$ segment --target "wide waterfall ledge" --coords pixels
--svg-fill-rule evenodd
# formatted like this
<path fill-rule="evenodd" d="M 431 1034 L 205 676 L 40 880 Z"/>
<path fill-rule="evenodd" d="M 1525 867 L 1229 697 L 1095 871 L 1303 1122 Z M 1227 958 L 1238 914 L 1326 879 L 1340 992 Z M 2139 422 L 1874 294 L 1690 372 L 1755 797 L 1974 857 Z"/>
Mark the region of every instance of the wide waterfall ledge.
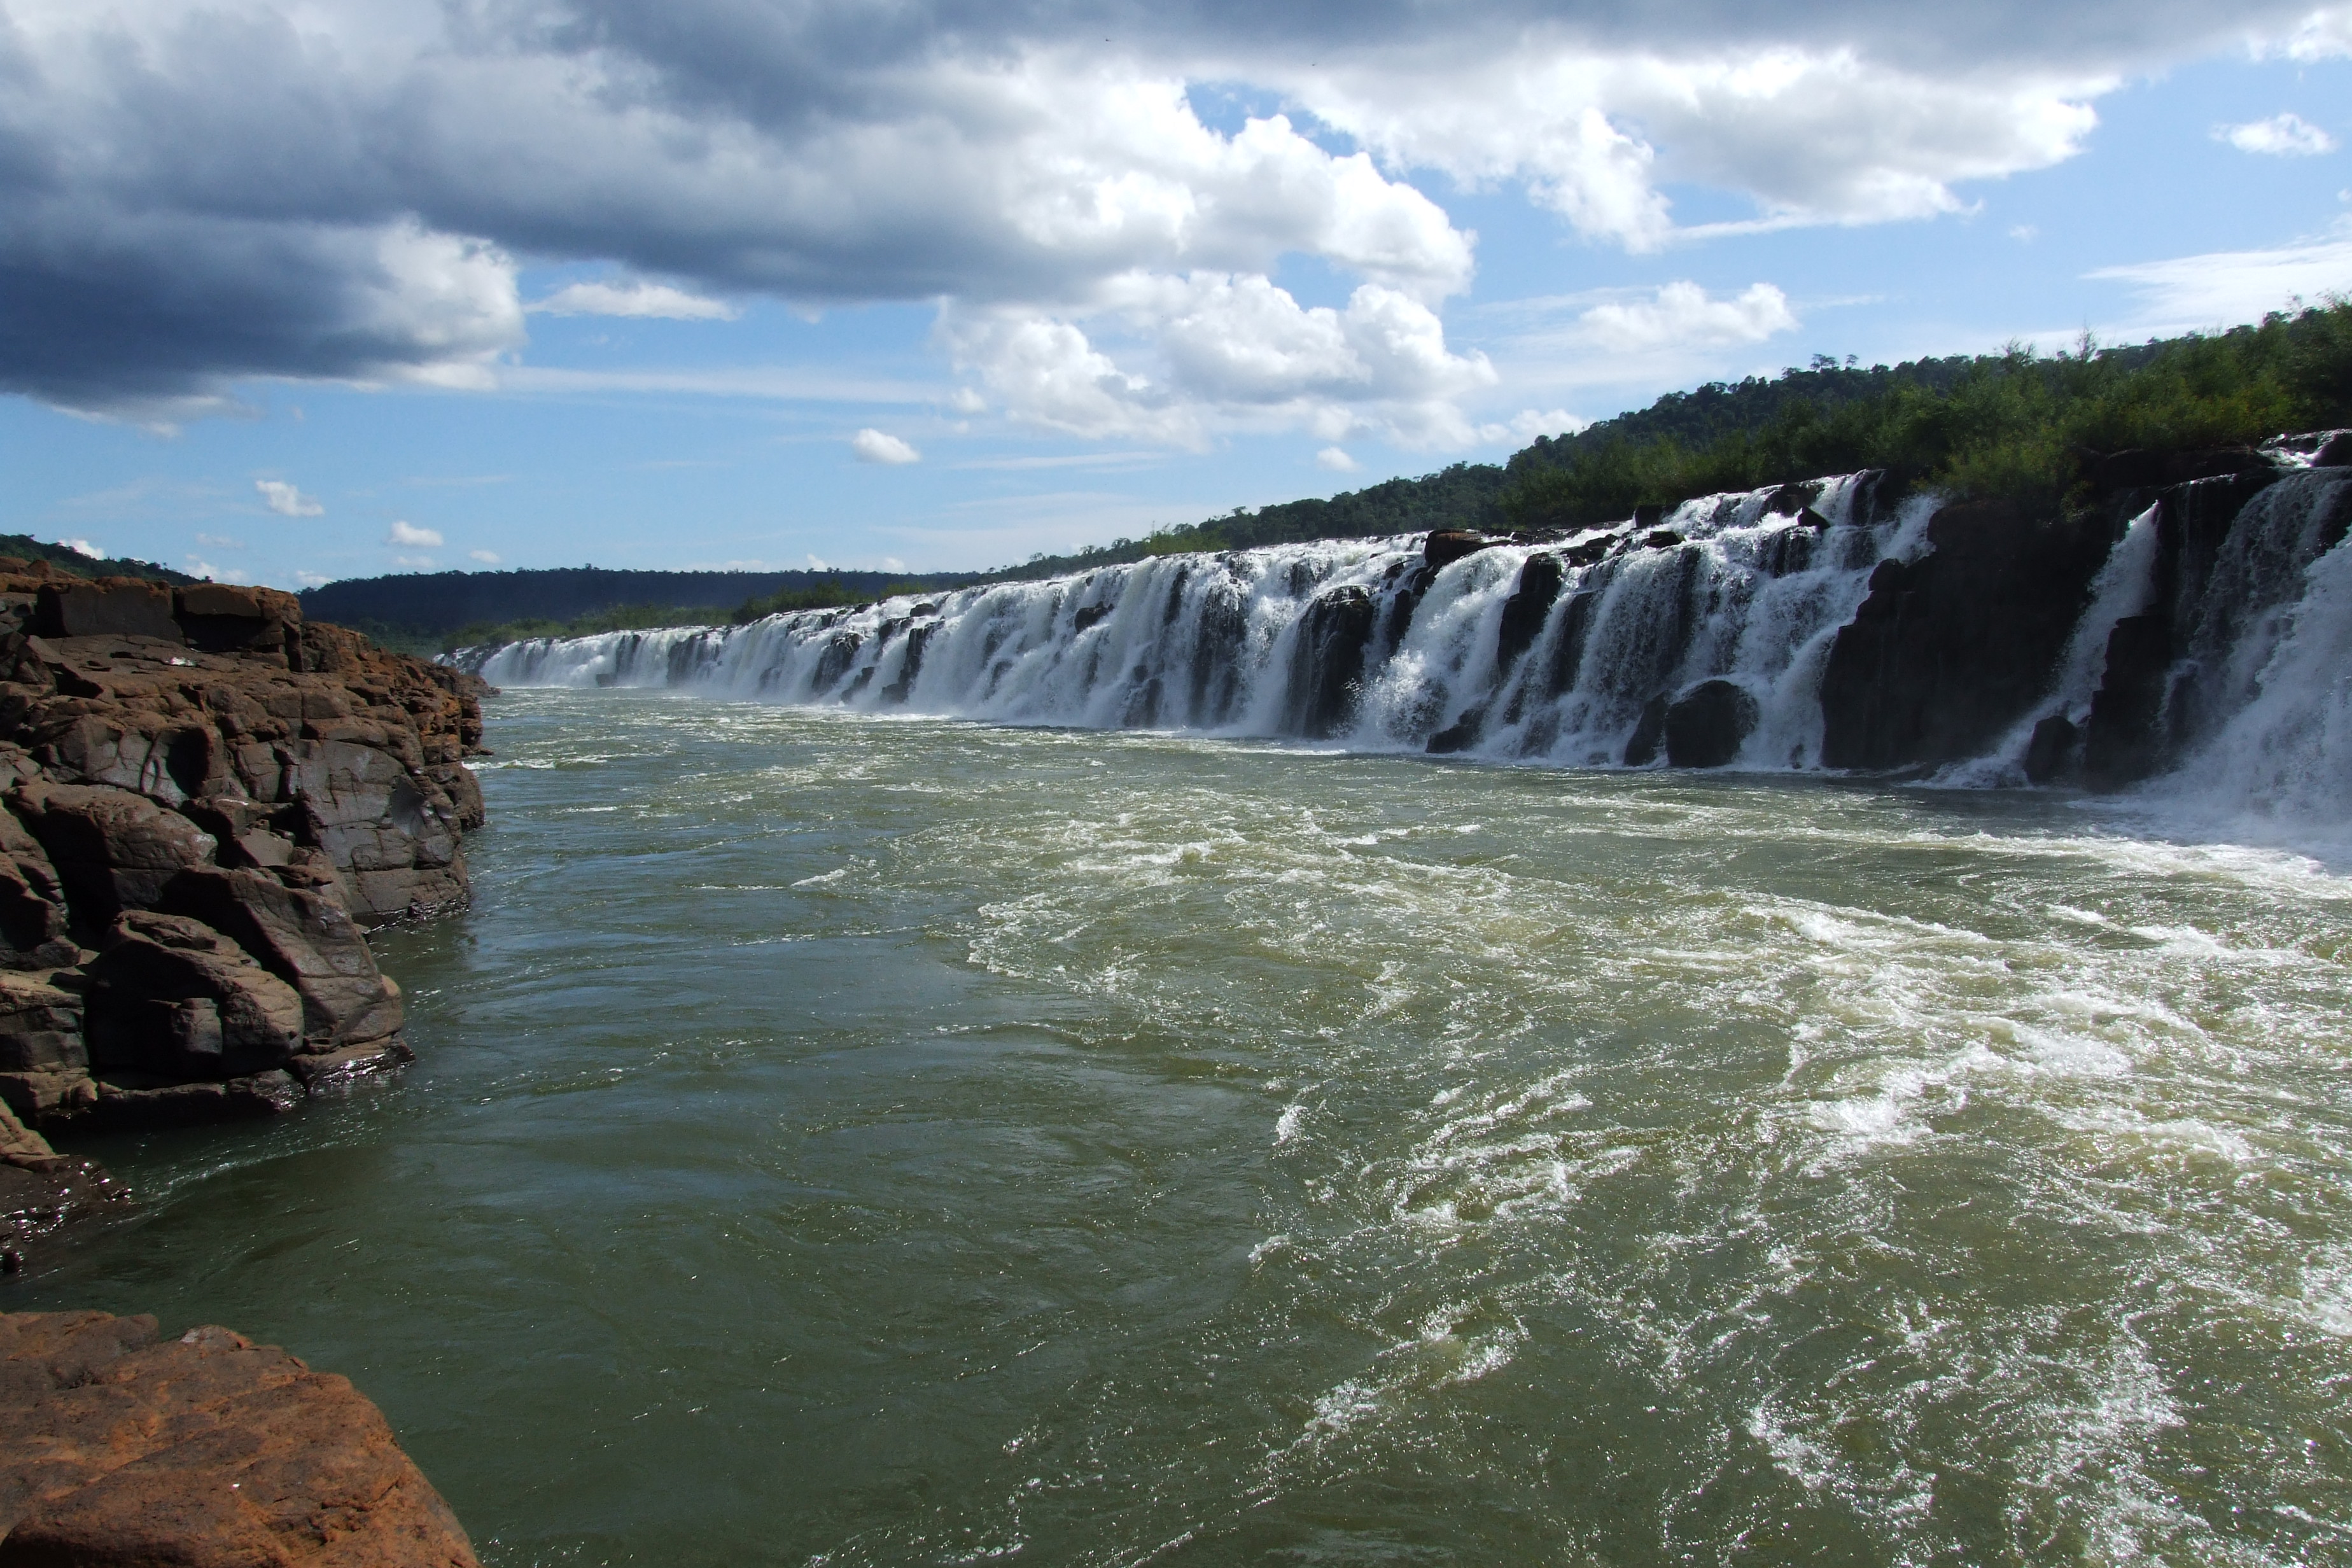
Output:
<path fill-rule="evenodd" d="M 499 686 L 670 688 L 720 697 L 1027 725 L 1158 730 L 1570 767 L 1729 767 L 1749 771 L 1857 770 L 1958 786 L 2056 784 L 2134 792 L 2262 837 L 2335 841 L 2352 799 L 2352 695 L 2340 673 L 2352 648 L 2352 468 L 2313 466 L 2318 437 L 2288 437 L 2203 479 L 2115 492 L 2061 518 L 1909 492 L 1873 471 L 1689 500 L 1667 512 L 1555 538 L 1496 540 L 1451 532 L 1161 557 L 1074 575 L 773 617 L 751 624 L 525 641 L 448 656 Z"/>

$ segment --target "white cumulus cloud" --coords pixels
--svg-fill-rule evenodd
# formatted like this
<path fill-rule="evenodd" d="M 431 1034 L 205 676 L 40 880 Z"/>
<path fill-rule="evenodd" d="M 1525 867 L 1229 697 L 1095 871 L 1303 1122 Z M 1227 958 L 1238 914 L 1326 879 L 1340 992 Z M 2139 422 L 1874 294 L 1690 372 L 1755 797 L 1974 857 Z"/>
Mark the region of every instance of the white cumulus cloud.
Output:
<path fill-rule="evenodd" d="M 269 510 L 289 517 L 304 517 L 322 515 L 325 509 L 316 499 L 303 493 L 291 482 L 275 479 L 256 479 L 255 487 Z"/>
<path fill-rule="evenodd" d="M 1108 281 L 1085 307 L 1062 312 L 1018 306 L 943 311 L 940 332 L 960 367 L 976 372 L 1005 411 L 1017 419 L 1087 437 L 1128 436 L 1199 448 L 1214 430 L 1304 427 L 1333 442 L 1360 428 L 1375 428 L 1410 446 L 1461 446 L 1475 438 L 1457 399 L 1495 384 L 1497 374 L 1483 353 L 1454 354 L 1434 310 L 1407 291 L 1377 283 L 1358 285 L 1344 307 L 1306 307 L 1264 275 L 1202 271 L 1181 275 L 1133 272 Z"/>
<path fill-rule="evenodd" d="M 501 563 L 501 558 L 497 552 L 487 550 L 478 549 L 468 552 L 468 559 L 483 564 L 495 565 Z"/>
<path fill-rule="evenodd" d="M 1589 334 L 1602 346 L 1617 352 L 1635 353 L 1665 346 L 1736 344 L 1759 342 L 1800 324 L 1783 292 L 1772 284 L 1758 282 L 1736 296 L 1717 299 L 1692 281 L 1676 281 L 1659 287 L 1650 299 L 1597 304 L 1580 318 Z"/>
<path fill-rule="evenodd" d="M 395 521 L 392 525 L 384 542 L 387 545 L 405 547 L 440 547 L 444 542 L 444 536 L 437 531 L 415 526 L 404 521 Z"/>
<path fill-rule="evenodd" d="M 639 281 L 622 285 L 599 282 L 576 282 L 525 307 L 527 311 L 561 315 L 583 315 L 700 321 L 733 321 L 741 314 L 739 308 L 725 301 L 698 296 L 672 287 Z"/>
<path fill-rule="evenodd" d="M 2245 153 L 2278 156 L 2312 156 L 2335 152 L 2339 144 L 2328 132 L 2291 112 L 2283 112 L 2266 119 L 2245 123 L 2215 126 L 2213 136 Z"/>
<path fill-rule="evenodd" d="M 901 466 L 919 462 L 921 454 L 905 440 L 872 427 L 859 429 L 850 440 L 853 454 L 862 462 L 889 466 Z"/>
<path fill-rule="evenodd" d="M 1316 453 L 1316 462 L 1319 467 L 1331 471 L 1342 473 L 1356 472 L 1361 465 L 1343 448 L 1336 446 L 1328 446 Z"/>
<path fill-rule="evenodd" d="M 102 547 L 86 539 L 78 537 L 63 539 L 58 542 L 82 556 L 92 559 L 106 559 L 106 552 Z"/>

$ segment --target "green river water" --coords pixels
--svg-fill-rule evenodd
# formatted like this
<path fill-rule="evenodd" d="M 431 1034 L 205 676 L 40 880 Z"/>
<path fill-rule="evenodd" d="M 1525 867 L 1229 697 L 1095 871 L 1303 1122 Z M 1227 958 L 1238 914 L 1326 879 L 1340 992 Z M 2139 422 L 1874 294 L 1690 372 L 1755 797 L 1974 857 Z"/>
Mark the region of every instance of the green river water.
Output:
<path fill-rule="evenodd" d="M 2288 854 L 2136 839 L 2075 800 L 1780 779 L 1514 770 L 1134 734 L 1001 730 L 614 691 L 526 691 L 493 704 L 471 913 L 380 938 L 422 1061 L 403 1079 L 276 1123 L 90 1143 L 145 1201 L 135 1218 L 51 1250 L 46 1270 L 0 1289 L 6 1310 L 84 1306 L 229 1324 L 358 1381 L 460 1514 L 492 1568 L 577 1563 L 2256 1563 L 2352 1561 L 2352 883 Z"/>

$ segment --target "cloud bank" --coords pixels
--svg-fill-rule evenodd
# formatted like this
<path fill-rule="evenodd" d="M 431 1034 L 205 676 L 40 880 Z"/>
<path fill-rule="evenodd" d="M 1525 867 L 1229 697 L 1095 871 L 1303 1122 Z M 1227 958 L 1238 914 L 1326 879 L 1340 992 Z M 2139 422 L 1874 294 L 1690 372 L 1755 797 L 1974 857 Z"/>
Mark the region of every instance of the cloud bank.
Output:
<path fill-rule="evenodd" d="M 1201 0 L 1145 7 L 1056 0 L 637 4 L 631 0 L 351 0 L 329 8 L 289 0 L 0 0 L 0 388 L 70 409 L 154 419 L 206 412 L 256 377 L 466 387 L 491 384 L 526 342 L 530 313 L 724 321 L 740 300 L 940 301 L 940 343 L 998 413 L 1054 429 L 1190 445 L 1226 428 L 1297 426 L 1333 443 L 1358 432 L 1432 447 L 1479 438 L 1465 408 L 1495 383 L 1491 365 L 1446 343 L 1440 312 L 1472 279 L 1476 243 L 1424 189 L 1516 189 L 1582 242 L 1643 252 L 1738 229 L 1916 220 L 1966 208 L 1969 186 L 2072 157 L 2095 124 L 2095 100 L 2132 73 L 2246 47 L 2312 58 L 2352 51 L 2352 8 L 2180 0 L 1937 8 L 1835 0 L 1800 7 L 1675 0 L 1636 8 L 1497 0 L 1438 9 L 1391 0 L 1273 7 Z M 1688 328 L 1705 341 L 1753 341 L 1788 308 L 1753 291 L 1702 310 L 1663 298 L 1594 323 L 1628 340 Z M 516 286 L 521 258 L 610 266 L 624 281 L 573 283 L 526 306 Z M 1308 258 L 1351 291 L 1343 303 L 1304 305 L 1276 280 L 1288 258 Z M 1685 226 L 1667 193 L 1680 184 L 1729 194 L 1749 216 Z M 1195 107 L 1195 89 L 1225 82 L 1279 110 L 1212 125 Z M 2294 152 L 2325 133 L 2284 118 L 2238 131 Z"/>

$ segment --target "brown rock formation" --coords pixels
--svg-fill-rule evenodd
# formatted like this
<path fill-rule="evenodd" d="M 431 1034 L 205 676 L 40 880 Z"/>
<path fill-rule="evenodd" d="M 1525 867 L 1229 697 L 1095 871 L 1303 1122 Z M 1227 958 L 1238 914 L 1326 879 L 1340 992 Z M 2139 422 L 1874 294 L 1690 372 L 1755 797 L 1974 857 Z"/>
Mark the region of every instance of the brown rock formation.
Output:
<path fill-rule="evenodd" d="M 210 1325 L 163 1341 L 152 1317 L 117 1318 L 95 1311 L 0 1315 L 0 1568 L 473 1568 L 478 1560 L 450 1509 L 398 1447 L 381 1413 L 343 1377 L 314 1373 L 288 1352 Z"/>
<path fill-rule="evenodd" d="M 298 600 L 269 589 L 205 584 L 171 590 L 134 579 L 77 580 L 0 558 L 0 1100 L 36 1125 L 144 1125 L 267 1112 L 407 1060 L 399 987 L 377 970 L 363 928 L 462 905 L 468 894 L 460 839 L 483 819 L 480 792 L 463 757 L 480 750 L 479 680 L 373 647 L 354 632 L 303 622 Z"/>
<path fill-rule="evenodd" d="M 25 1128 L 5 1106 L 0 1104 L 0 1274 L 15 1274 L 25 1267 L 28 1250 L 69 1222 L 127 1203 L 125 1192 L 92 1162 L 58 1154 L 38 1133 Z"/>

